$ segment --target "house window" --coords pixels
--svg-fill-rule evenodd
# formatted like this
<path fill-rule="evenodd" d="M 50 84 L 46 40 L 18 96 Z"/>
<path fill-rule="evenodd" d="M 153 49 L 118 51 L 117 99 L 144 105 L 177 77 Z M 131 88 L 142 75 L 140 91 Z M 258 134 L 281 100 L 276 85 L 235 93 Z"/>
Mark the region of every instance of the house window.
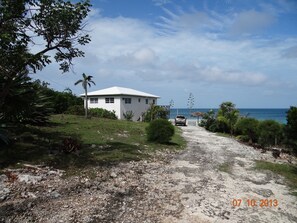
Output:
<path fill-rule="evenodd" d="M 123 99 L 125 102 L 125 104 L 131 104 L 131 100 L 132 102 L 131 98 L 123 98 Z"/>
<path fill-rule="evenodd" d="M 93 104 L 97 104 L 98 102 L 98 98 L 90 98 L 90 103 Z"/>
<path fill-rule="evenodd" d="M 105 103 L 114 103 L 114 98 L 105 98 Z"/>
<path fill-rule="evenodd" d="M 139 104 L 141 101 L 140 97 L 138 100 Z"/>
<path fill-rule="evenodd" d="M 148 99 L 145 100 L 146 104 L 148 104 Z"/>
<path fill-rule="evenodd" d="M 155 104 L 155 99 L 153 99 L 153 104 Z"/>

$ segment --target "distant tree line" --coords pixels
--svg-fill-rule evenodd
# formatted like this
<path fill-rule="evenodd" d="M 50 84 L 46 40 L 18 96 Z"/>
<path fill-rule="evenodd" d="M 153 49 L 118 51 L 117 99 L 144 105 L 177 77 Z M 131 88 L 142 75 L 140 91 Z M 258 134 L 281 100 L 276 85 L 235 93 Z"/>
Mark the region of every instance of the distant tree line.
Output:
<path fill-rule="evenodd" d="M 263 147 L 278 146 L 284 146 L 288 147 L 292 149 L 293 153 L 297 154 L 297 107 L 290 107 L 287 113 L 287 124 L 281 124 L 274 120 L 268 120 L 260 121 L 254 118 L 245 117 L 241 117 L 238 110 L 232 102 L 225 102 L 220 105 L 217 113 L 211 110 L 204 114 L 200 126 L 201 126 L 212 132 L 217 132 L 230 134 L 236 136 L 238 140 Z"/>

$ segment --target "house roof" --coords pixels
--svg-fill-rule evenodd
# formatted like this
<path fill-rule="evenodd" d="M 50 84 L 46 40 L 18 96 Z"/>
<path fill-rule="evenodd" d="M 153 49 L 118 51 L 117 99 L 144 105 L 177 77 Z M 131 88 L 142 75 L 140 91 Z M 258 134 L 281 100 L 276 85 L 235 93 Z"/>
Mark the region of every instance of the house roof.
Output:
<path fill-rule="evenodd" d="M 151 94 L 135 90 L 130 88 L 126 88 L 114 86 L 115 87 L 112 87 L 95 91 L 89 92 L 88 91 L 88 96 L 100 96 L 117 95 L 123 95 L 136 96 L 145 97 L 158 98 L 160 97 L 152 94 Z M 84 96 L 84 94 L 80 94 L 80 96 Z"/>

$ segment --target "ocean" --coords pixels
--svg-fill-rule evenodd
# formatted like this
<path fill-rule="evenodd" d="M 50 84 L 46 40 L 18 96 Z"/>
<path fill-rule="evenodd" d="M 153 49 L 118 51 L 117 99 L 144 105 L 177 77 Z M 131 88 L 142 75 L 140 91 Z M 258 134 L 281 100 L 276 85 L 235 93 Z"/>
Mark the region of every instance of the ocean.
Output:
<path fill-rule="evenodd" d="M 274 120 L 284 124 L 288 123 L 287 122 L 286 117 L 286 113 L 289 109 L 249 109 L 243 108 L 245 109 L 237 109 L 240 111 L 240 115 L 248 117 L 255 118 L 259 120 Z M 190 110 L 191 109 L 179 108 L 171 108 L 170 111 L 170 119 L 174 119 L 177 114 L 182 115 L 183 115 L 189 119 L 196 119 L 195 117 L 191 117 L 190 113 L 197 112 L 208 112 L 211 108 L 194 108 Z M 217 113 L 218 109 L 211 109 Z"/>

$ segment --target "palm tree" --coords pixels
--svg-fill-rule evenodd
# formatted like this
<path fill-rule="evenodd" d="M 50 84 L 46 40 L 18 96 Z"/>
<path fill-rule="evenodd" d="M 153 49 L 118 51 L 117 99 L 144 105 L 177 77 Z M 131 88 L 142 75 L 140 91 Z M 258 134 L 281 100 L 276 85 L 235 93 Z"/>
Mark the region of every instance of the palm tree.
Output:
<path fill-rule="evenodd" d="M 82 85 L 85 91 L 85 118 L 88 118 L 88 107 L 87 88 L 88 86 L 91 87 L 91 83 L 95 85 L 96 85 L 94 81 L 92 81 L 93 76 L 88 76 L 84 73 L 82 74 L 83 78 L 83 79 L 78 80 L 75 84 L 76 85 L 80 83 L 82 83 Z"/>

